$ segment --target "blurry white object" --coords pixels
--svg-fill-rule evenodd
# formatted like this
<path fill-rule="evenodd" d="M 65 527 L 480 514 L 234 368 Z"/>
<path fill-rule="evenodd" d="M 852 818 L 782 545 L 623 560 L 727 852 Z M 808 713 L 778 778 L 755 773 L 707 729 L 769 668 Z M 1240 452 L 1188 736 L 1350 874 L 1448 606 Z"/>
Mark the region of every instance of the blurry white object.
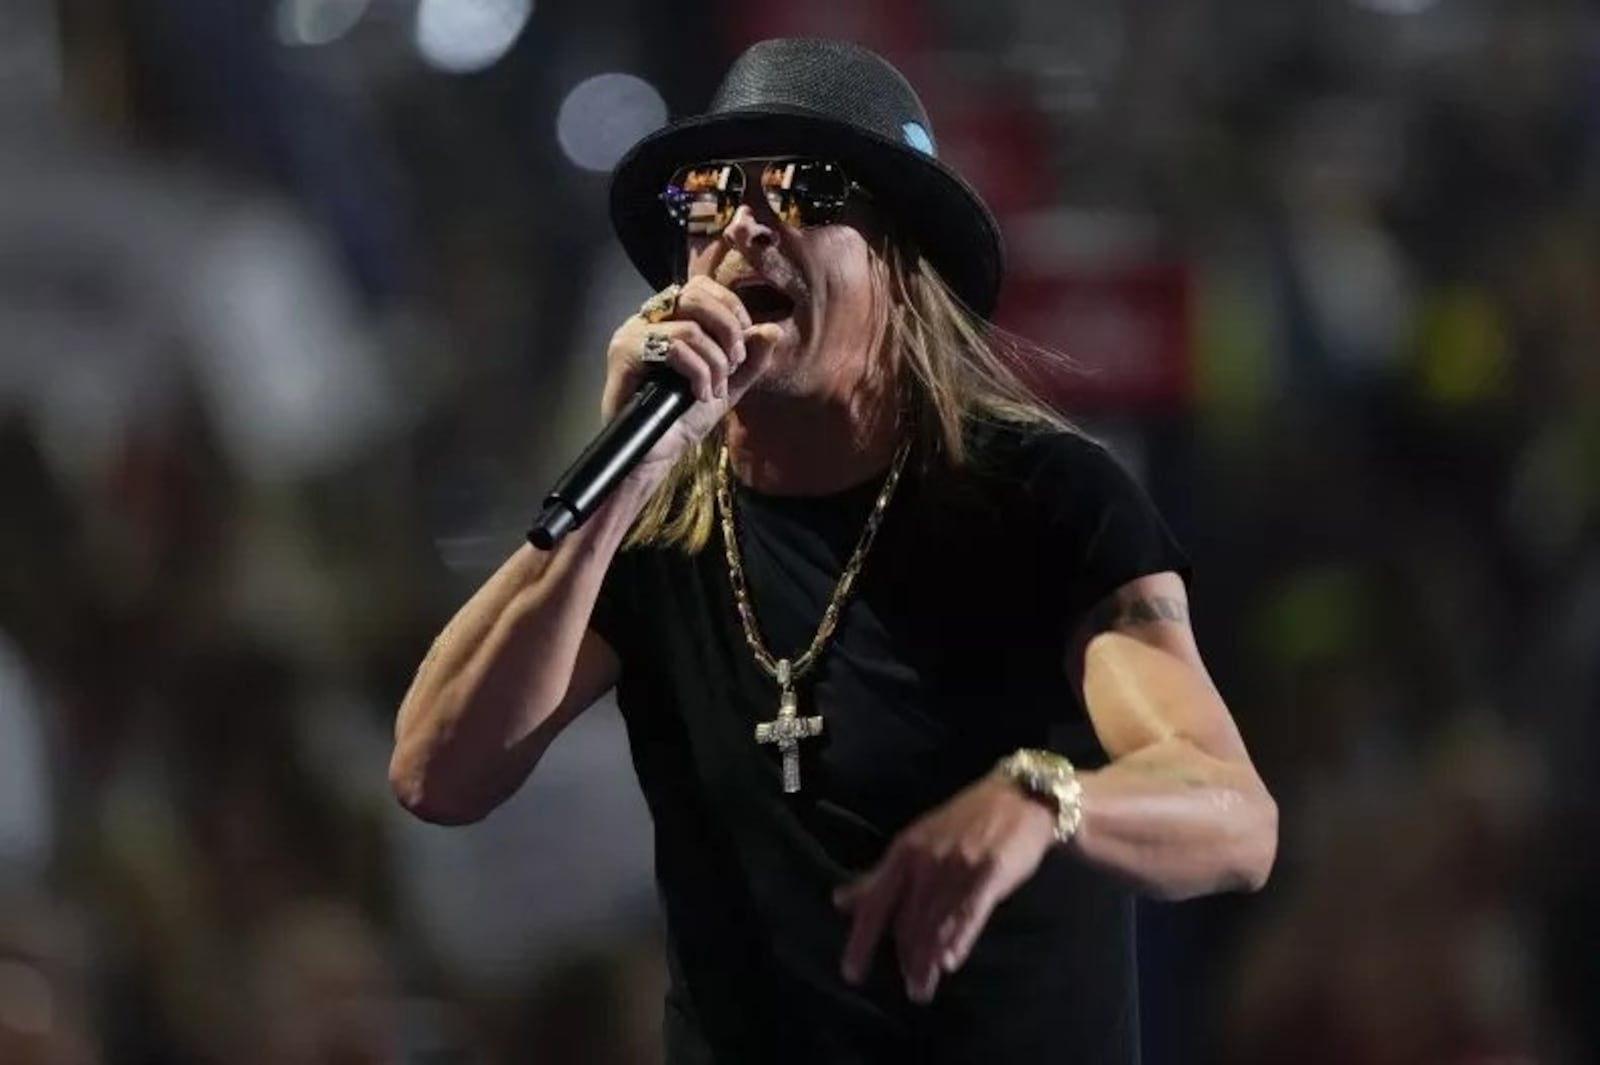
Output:
<path fill-rule="evenodd" d="M 488 68 L 503 57 L 517 40 L 532 14 L 534 0 L 419 0 L 416 13 L 414 34 L 417 51 L 428 65 L 449 73 L 468 73 Z"/>
<path fill-rule="evenodd" d="M 278 39 L 285 44 L 293 46 L 320 46 L 334 42 L 349 32 L 358 24 L 369 7 L 371 0 L 279 0 L 276 12 L 275 27 Z"/>
<path fill-rule="evenodd" d="M 179 368 L 173 310 L 179 295 L 171 267 L 183 261 L 201 226 L 180 182 L 165 184 L 122 158 L 95 151 L 71 136 L 60 117 L 41 111 L 0 124 L 0 336 L 0 406 L 20 406 L 33 423 L 47 458 L 60 476 L 83 477 L 105 462 L 122 442 L 128 425 L 160 417 L 173 392 Z"/>
<path fill-rule="evenodd" d="M 1316 316 L 1316 324 L 1336 366 L 1358 373 L 1393 370 L 1405 356 L 1405 336 L 1413 316 L 1414 286 L 1404 261 L 1387 234 L 1376 225 L 1357 219 L 1310 216 L 1294 219 L 1294 232 L 1307 296 Z"/>
<path fill-rule="evenodd" d="M 144 164 L 80 140 L 57 115 L 40 114 L 0 126 L 0 336 L 0 406 L 15 404 L 28 413 L 51 465 L 64 477 L 86 477 L 116 455 L 131 425 L 158 424 L 169 417 L 188 375 L 198 384 L 224 451 L 242 475 L 261 480 L 291 479 L 339 462 L 393 424 L 395 393 L 347 281 L 309 227 L 286 205 L 247 197 L 198 173 Z"/>
<path fill-rule="evenodd" d="M 290 213 L 263 202 L 233 211 L 191 265 L 185 319 L 189 334 L 199 340 L 194 368 L 231 458 L 258 479 L 279 480 L 314 472 L 356 451 L 390 424 L 396 413 L 394 398 L 368 335 L 358 320 L 347 283 L 318 242 Z"/>
<path fill-rule="evenodd" d="M 600 172 L 608 172 L 635 142 L 667 122 L 667 107 L 660 93 L 649 83 L 631 74 L 611 72 L 593 76 L 578 84 L 567 94 L 560 107 L 557 122 L 557 134 L 562 150 L 572 162 L 583 169 Z"/>

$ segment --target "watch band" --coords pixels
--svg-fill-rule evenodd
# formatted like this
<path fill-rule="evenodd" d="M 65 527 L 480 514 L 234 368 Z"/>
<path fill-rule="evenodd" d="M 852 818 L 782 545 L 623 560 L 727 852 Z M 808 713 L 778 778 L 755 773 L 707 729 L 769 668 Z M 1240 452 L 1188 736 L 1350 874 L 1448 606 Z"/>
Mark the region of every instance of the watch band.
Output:
<path fill-rule="evenodd" d="M 1056 811 L 1055 836 L 1058 843 L 1067 843 L 1076 833 L 1082 820 L 1082 787 L 1072 763 L 1064 757 L 1051 751 L 1028 748 L 1022 748 L 1002 758 L 997 766 L 1000 772 L 1030 795 L 1049 802 Z"/>

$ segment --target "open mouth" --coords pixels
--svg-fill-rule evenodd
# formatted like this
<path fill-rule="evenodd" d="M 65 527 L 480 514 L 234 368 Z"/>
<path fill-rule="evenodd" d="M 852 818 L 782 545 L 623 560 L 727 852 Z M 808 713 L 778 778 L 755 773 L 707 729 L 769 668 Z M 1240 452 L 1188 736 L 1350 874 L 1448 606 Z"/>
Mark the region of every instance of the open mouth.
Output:
<path fill-rule="evenodd" d="M 753 322 L 760 323 L 781 320 L 792 314 L 795 305 L 793 300 L 775 287 L 764 283 L 752 283 L 738 286 L 736 290 L 737 295 L 748 311 Z"/>

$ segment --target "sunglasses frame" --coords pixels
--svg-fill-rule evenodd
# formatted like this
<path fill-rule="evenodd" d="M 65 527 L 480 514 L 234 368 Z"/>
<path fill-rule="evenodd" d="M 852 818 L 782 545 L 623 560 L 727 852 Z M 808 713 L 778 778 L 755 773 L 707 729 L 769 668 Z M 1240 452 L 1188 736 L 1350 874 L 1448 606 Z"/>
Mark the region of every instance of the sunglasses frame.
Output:
<path fill-rule="evenodd" d="M 686 235 L 714 239 L 724 233 L 741 205 L 747 203 L 752 184 L 763 190 L 762 201 L 781 223 L 799 228 L 811 228 L 836 223 L 853 196 L 871 202 L 872 196 L 868 190 L 849 176 L 848 172 L 839 164 L 830 160 L 807 156 L 781 155 L 709 160 L 679 167 L 672 174 L 673 179 L 690 171 L 733 166 L 739 170 L 743 186 L 738 203 L 725 221 L 712 232 L 690 232 L 691 220 L 671 199 L 674 188 L 683 196 L 689 196 L 672 178 L 659 196 L 666 208 L 669 219 Z M 814 201 L 808 210 L 815 211 L 820 208 L 824 216 L 820 220 L 785 222 L 781 208 L 767 197 L 761 178 L 768 169 L 777 164 L 813 163 L 838 171 L 844 181 L 842 195 L 823 197 L 820 203 Z M 761 173 L 753 184 L 746 167 L 750 164 L 761 164 Z M 793 190 L 783 190 L 794 196 Z"/>

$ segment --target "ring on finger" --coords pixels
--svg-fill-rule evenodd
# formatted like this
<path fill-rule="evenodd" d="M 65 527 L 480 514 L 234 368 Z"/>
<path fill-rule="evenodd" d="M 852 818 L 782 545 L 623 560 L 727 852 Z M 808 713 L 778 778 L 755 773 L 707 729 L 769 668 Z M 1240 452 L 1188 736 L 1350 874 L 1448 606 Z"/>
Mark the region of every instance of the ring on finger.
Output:
<path fill-rule="evenodd" d="M 643 363 L 666 363 L 671 347 L 671 338 L 668 334 L 657 331 L 649 331 L 645 336 L 641 346 L 640 358 Z"/>
<path fill-rule="evenodd" d="M 669 318 L 676 313 L 679 296 L 682 290 L 680 285 L 672 284 L 651 296 L 640 307 L 639 313 L 647 322 L 654 324 Z"/>

